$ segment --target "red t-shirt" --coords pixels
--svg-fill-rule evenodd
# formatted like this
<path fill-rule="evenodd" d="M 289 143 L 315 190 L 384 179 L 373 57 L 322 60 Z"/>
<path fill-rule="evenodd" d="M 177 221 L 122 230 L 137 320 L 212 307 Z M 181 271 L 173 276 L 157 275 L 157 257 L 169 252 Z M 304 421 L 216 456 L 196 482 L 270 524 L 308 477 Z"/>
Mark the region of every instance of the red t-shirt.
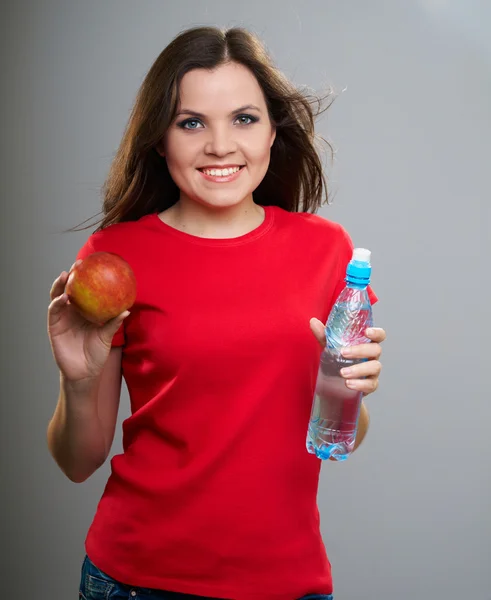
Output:
<path fill-rule="evenodd" d="M 122 367 L 131 402 L 131 415 L 123 424 L 123 453 L 111 458 L 112 471 L 86 539 L 86 553 L 100 569 L 121 582 L 131 585 L 234 600 L 293 600 L 309 593 L 332 593 L 330 565 L 320 533 L 317 495 L 320 461 L 306 451 L 305 443 L 321 349 L 308 327 L 311 316 L 325 321 L 332 305 L 344 285 L 345 268 L 352 255 L 353 244 L 342 227 L 319 216 L 266 206 L 264 223 L 250 233 L 231 239 L 204 239 L 170 228 L 154 213 L 134 222 L 118 223 L 90 236 L 78 257 L 100 250 L 116 252 L 128 261 L 135 273 L 138 287 L 136 303 L 112 343 L 123 346 Z"/>

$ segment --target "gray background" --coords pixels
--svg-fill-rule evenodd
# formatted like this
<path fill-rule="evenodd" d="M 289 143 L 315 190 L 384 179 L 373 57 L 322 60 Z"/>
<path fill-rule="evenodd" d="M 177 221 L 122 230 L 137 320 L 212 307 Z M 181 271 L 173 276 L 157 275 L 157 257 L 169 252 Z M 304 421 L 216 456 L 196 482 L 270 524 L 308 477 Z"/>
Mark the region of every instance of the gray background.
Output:
<path fill-rule="evenodd" d="M 491 493 L 490 394 L 485 364 L 489 327 L 489 269 L 490 231 L 489 191 L 491 122 L 491 3 L 477 0 L 364 1 L 302 0 L 175 2 L 3 0 L 1 18 L 1 244 L 2 358 L 1 365 L 2 597 L 23 600 L 65 600 L 76 597 L 85 536 L 110 469 L 108 463 L 82 486 L 67 481 L 46 450 L 45 430 L 56 403 L 58 380 L 45 331 L 49 287 L 60 271 L 69 267 L 88 233 L 60 233 L 99 211 L 99 192 L 142 78 L 160 51 L 181 28 L 199 24 L 244 25 L 260 33 L 279 65 L 295 82 L 317 88 L 332 84 L 340 94 L 319 128 L 337 147 L 336 160 L 329 168 L 334 203 L 320 213 L 344 224 L 357 244 L 373 249 L 373 283 L 380 297 L 375 320 L 388 331 L 380 391 L 368 400 L 373 424 L 364 445 L 347 463 L 324 465 L 320 493 L 323 532 L 333 568 L 337 600 L 491 599 Z M 125 392 L 113 454 L 121 450 L 120 423 L 128 414 L 128 400 Z"/>

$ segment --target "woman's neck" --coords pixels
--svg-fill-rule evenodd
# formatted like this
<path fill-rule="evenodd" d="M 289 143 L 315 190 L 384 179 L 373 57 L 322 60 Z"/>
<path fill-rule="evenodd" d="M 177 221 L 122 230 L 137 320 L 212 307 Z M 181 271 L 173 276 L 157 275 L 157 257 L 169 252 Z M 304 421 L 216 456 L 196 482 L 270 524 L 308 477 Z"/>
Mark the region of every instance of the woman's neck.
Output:
<path fill-rule="evenodd" d="M 237 237 L 247 234 L 260 226 L 264 219 L 264 209 L 260 206 L 255 204 L 252 199 L 230 207 L 211 207 L 203 205 L 197 202 L 181 198 L 176 204 L 159 214 L 162 221 L 171 227 L 188 234 L 204 238 L 224 239 Z"/>

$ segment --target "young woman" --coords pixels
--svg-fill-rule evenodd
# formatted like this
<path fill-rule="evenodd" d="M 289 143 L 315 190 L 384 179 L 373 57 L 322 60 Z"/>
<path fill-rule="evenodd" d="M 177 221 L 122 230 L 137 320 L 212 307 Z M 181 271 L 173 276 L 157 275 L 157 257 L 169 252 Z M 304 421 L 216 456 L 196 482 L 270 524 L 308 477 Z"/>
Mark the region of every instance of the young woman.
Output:
<path fill-rule="evenodd" d="M 80 588 L 80 598 L 223 598 L 243 600 L 331 599 L 331 570 L 320 532 L 316 497 L 321 461 L 306 452 L 305 441 L 321 348 L 324 342 L 323 324 L 341 288 L 353 245 L 343 227 L 312 213 L 320 206 L 325 183 L 314 137 L 314 114 L 310 100 L 292 86 L 272 64 L 257 38 L 242 29 L 196 28 L 180 34 L 158 57 L 143 83 L 105 187 L 104 218 L 78 254 L 78 260 L 99 249 L 114 252 L 126 259 L 136 274 L 138 290 L 135 306 L 101 328 L 86 322 L 70 304 L 64 291 L 68 272 L 61 273 L 52 286 L 48 318 L 49 335 L 61 382 L 58 404 L 48 429 L 49 449 L 62 470 L 73 482 L 83 482 L 107 459 L 113 439 L 123 376 L 131 399 L 131 415 L 123 424 L 123 453 L 113 457 L 110 476 L 88 534 Z M 384 330 L 375 329 L 366 333 L 373 343 L 352 347 L 352 356 L 369 359 L 345 373 L 346 385 L 368 394 L 377 388 Z M 356 445 L 364 438 L 369 417 L 363 404 Z"/>

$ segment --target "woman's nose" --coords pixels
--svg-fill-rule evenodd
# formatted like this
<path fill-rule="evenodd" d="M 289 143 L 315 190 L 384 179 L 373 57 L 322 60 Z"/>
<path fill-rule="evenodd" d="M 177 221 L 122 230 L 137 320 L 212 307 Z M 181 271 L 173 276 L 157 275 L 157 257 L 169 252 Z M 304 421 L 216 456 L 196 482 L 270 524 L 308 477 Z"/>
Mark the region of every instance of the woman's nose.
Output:
<path fill-rule="evenodd" d="M 224 156 L 236 151 L 237 145 L 232 132 L 227 128 L 215 128 L 214 130 L 210 130 L 208 138 L 205 145 L 205 153 L 217 156 Z"/>

